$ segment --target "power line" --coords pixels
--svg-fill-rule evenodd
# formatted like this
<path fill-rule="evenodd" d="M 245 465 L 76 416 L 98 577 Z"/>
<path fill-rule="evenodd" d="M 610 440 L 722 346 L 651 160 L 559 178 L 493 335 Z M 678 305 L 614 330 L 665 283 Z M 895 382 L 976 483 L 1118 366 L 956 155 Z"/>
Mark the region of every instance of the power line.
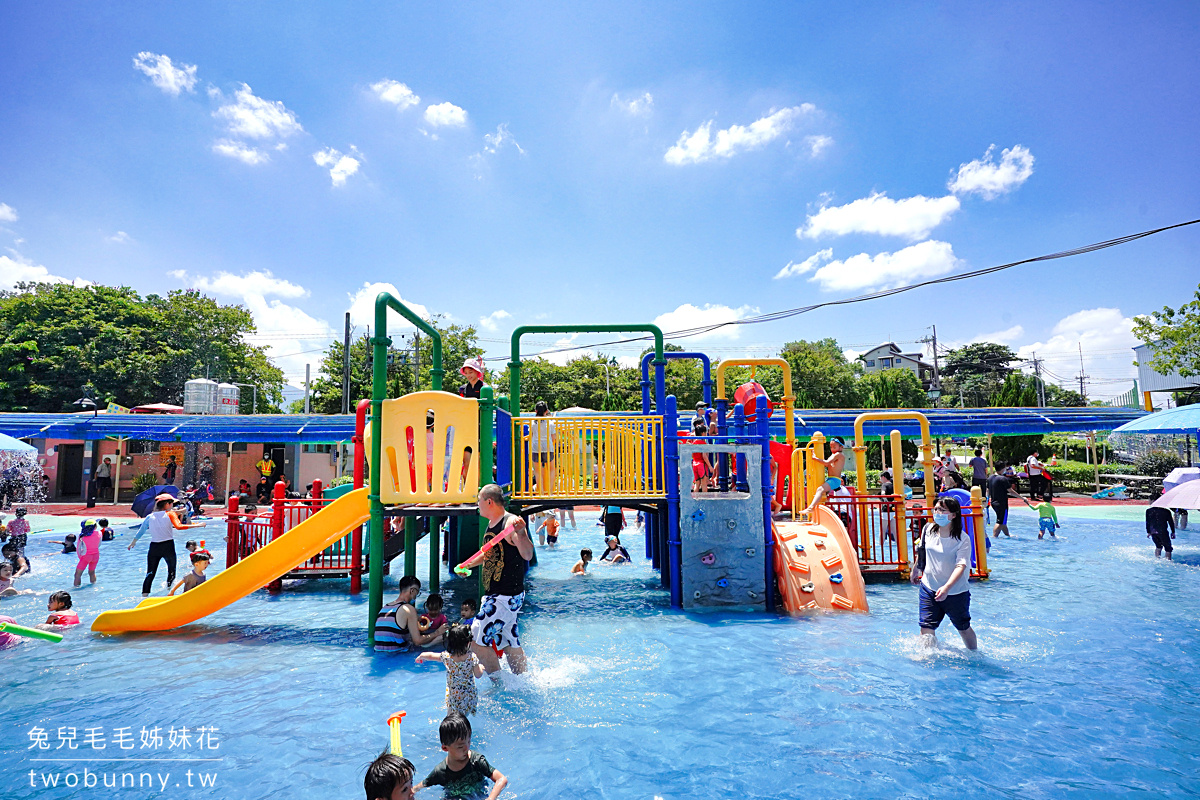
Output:
<path fill-rule="evenodd" d="M 783 320 L 828 307 L 854 304 L 910 292 L 927 286 L 951 283 L 992 274 L 1024 265 L 1061 259 L 1089 253 L 1129 243 L 1167 231 L 1200 223 L 1200 218 L 1102 241 L 1071 249 L 919 282 L 911 285 L 867 293 L 848 298 L 828 301 L 715 324 L 665 333 L 663 338 L 678 339 L 692 337 L 730 326 L 743 326 Z M 567 352 L 650 340 L 652 336 L 640 336 L 587 345 L 576 345 L 539 352 L 539 355 Z M 490 361 L 503 360 L 503 355 L 486 359 Z"/>

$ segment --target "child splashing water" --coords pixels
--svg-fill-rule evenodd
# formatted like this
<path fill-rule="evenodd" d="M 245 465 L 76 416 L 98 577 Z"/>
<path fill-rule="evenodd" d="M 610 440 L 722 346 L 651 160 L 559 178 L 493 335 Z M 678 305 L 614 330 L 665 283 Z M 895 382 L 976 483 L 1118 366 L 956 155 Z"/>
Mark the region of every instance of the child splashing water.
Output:
<path fill-rule="evenodd" d="M 474 679 L 483 675 L 483 668 L 478 659 L 471 650 L 472 636 L 471 628 L 459 622 L 450 625 L 444 636 L 446 651 L 441 653 L 422 652 L 415 660 L 417 664 L 433 661 L 441 661 L 447 670 L 446 706 L 448 714 L 457 713 L 464 715 L 476 714 L 478 697 Z"/>

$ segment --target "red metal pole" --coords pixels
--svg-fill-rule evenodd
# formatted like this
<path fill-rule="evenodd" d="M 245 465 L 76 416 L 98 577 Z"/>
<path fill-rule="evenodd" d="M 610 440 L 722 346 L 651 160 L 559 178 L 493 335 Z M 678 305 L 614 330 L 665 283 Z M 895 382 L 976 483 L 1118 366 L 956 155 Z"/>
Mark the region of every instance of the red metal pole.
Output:
<path fill-rule="evenodd" d="M 317 508 L 320 508 L 319 500 L 322 501 L 323 483 L 318 477 L 313 480 L 311 494 L 313 500 L 318 501 L 319 502 L 313 505 Z"/>
<path fill-rule="evenodd" d="M 227 538 L 226 570 L 237 562 L 240 541 L 238 516 L 239 498 L 235 495 L 228 498 L 227 507 Z"/>
<path fill-rule="evenodd" d="M 359 490 L 364 484 L 364 466 L 365 462 L 364 447 L 364 440 L 366 416 L 370 409 L 370 400 L 363 399 L 359 401 L 356 407 L 356 426 L 353 440 L 354 448 L 354 456 L 353 487 Z M 361 591 L 362 575 L 362 558 L 363 530 L 362 526 L 357 526 L 352 535 L 351 546 L 352 550 L 351 559 L 351 581 L 350 592 L 355 595 Z"/>
<path fill-rule="evenodd" d="M 285 485 L 283 481 L 278 481 L 275 485 L 273 491 L 272 529 L 271 542 L 283 535 L 284 517 Z M 271 594 L 282 592 L 282 581 L 280 577 L 268 584 L 268 590 Z"/>

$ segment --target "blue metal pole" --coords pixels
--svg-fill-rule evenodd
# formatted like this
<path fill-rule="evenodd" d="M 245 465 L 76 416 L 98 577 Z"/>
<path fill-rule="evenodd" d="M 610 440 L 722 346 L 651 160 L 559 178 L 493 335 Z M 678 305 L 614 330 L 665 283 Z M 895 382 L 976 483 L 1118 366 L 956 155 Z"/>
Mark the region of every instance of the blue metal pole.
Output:
<path fill-rule="evenodd" d="M 664 406 L 664 441 L 667 517 L 668 556 L 670 575 L 670 593 L 672 608 L 682 608 L 681 565 L 681 546 L 679 512 L 680 495 L 676 397 L 672 395 L 666 398 Z"/>
<path fill-rule="evenodd" d="M 746 435 L 746 423 L 743 405 L 739 403 L 734 405 L 733 422 L 733 428 L 734 436 L 742 440 Z M 735 466 L 734 486 L 736 491 L 745 491 L 746 481 L 746 464 L 744 456 L 738 455 L 735 459 Z"/>
<path fill-rule="evenodd" d="M 756 417 L 758 433 L 762 443 L 762 453 L 761 476 L 764 511 L 764 548 L 765 594 L 766 610 L 772 613 L 775 609 L 774 574 L 773 564 L 774 554 L 772 500 L 771 465 L 769 423 L 766 414 L 760 412 Z"/>
<path fill-rule="evenodd" d="M 721 452 L 718 456 L 718 487 L 721 492 L 728 491 L 729 485 L 729 459 L 727 454 Z M 718 428 L 718 435 L 722 437 L 727 436 L 727 399 L 720 398 L 716 401 Z"/>

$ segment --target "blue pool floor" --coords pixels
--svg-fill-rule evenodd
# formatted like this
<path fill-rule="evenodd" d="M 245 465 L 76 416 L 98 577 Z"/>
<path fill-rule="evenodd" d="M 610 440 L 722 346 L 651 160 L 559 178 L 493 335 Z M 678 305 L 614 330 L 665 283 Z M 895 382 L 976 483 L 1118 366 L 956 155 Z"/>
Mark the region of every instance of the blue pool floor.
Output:
<path fill-rule="evenodd" d="M 533 669 L 493 687 L 483 678 L 474 746 L 510 777 L 511 798 L 1106 797 L 1191 797 L 1200 794 L 1200 671 L 1200 532 L 1181 532 L 1173 565 L 1156 559 L 1139 523 L 1072 516 L 1062 508 L 1064 541 L 1037 541 L 1033 515 L 1014 510 L 1014 538 L 991 548 L 992 580 L 972 585 L 972 609 L 981 650 L 969 654 L 946 622 L 938 649 L 925 650 L 916 635 L 916 589 L 894 584 L 868 586 L 871 613 L 787 617 L 737 614 L 692 615 L 673 611 L 648 564 L 596 568 L 585 578 L 568 575 L 580 547 L 603 548 L 591 515 L 580 514 L 578 531 L 565 530 L 557 550 L 539 549 L 540 564 L 531 571 L 521 632 Z M 128 535 L 103 545 L 98 586 L 72 590 L 83 624 L 57 645 L 32 641 L 1 652 L 0 798 L 304 797 L 361 798 L 363 768 L 388 744 L 386 717 L 403 708 L 403 745 L 420 778 L 441 759 L 436 727 L 444 714 L 445 673 L 438 665 L 414 666 L 412 655 L 376 655 L 365 646 L 366 596 L 349 597 L 346 582 L 295 582 L 278 597 L 258 592 L 196 624 L 167 634 L 93 635 L 86 626 L 103 609 L 133 606 L 139 601 L 146 543 L 127 553 Z M 21 585 L 37 593 L 0 601 L 0 612 L 30 625 L 45 619 L 48 592 L 69 587 L 75 556 L 55 555 L 42 534 L 29 543 L 34 575 Z M 152 727 L 216 728 L 216 749 L 138 747 L 137 734 Z M 67 774 L 150 772 L 168 788 L 112 790 L 65 787 Z M 103 728 L 108 748 L 29 749 L 31 727 L 46 729 L 55 748 L 58 728 Z M 442 575 L 452 619 L 467 584 Z M 186 788 L 188 770 L 215 776 L 216 788 Z M 223 567 L 220 525 L 193 537 L 206 539 Z M 122 751 L 111 739 L 118 728 L 131 728 L 136 748 Z M 37 760 L 68 757 L 111 759 L 90 762 Z M 121 761 L 136 757 L 174 759 L 158 763 Z M 57 520 L 61 533 L 78 522 Z M 58 788 L 41 785 L 57 773 Z"/>

